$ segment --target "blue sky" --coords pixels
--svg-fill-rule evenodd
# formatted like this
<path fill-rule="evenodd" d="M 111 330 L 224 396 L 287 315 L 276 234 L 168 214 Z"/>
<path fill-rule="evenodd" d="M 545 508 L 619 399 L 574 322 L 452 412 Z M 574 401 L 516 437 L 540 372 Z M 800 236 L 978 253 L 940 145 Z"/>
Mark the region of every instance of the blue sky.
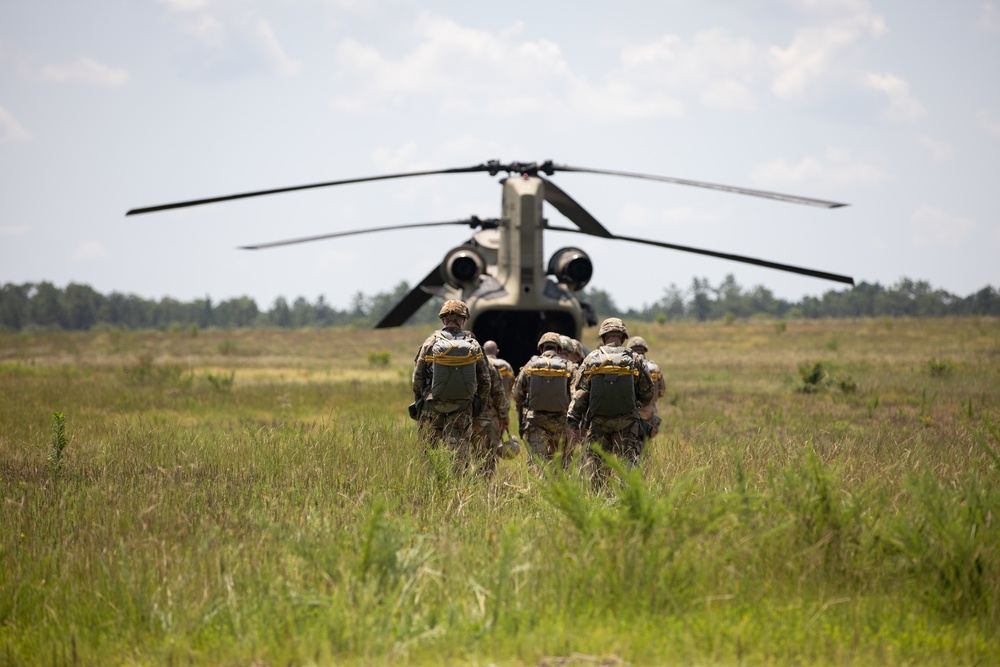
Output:
<path fill-rule="evenodd" d="M 889 286 L 905 276 L 964 296 L 1000 280 L 1000 2 L 822 0 L 496 3 L 411 2 L 404 0 L 92 0 L 87 2 L 7 0 L 0 13 L 0 282 L 76 282 L 150 298 L 253 297 L 264 308 L 281 296 L 348 306 L 354 293 L 390 290 L 402 279 L 414 284 L 469 232 L 461 228 L 410 230 L 259 251 L 237 250 L 240 245 L 365 227 L 499 215 L 500 189 L 487 174 L 437 176 L 317 190 L 126 218 L 127 209 L 180 200 L 384 173 L 476 165 L 487 160 L 538 161 L 647 173 L 783 192 L 849 203 L 850 207 L 826 210 L 681 186 L 585 174 L 556 173 L 554 180 L 613 232 L 815 268 Z M 551 232 L 546 238 L 547 254 L 566 244 L 586 248 L 596 265 L 592 286 L 608 290 L 621 307 L 656 301 L 671 283 L 686 289 L 697 276 L 717 284 L 731 272 L 743 287 L 762 285 L 788 300 L 844 288 L 836 283 L 667 250 Z M 547 211 L 553 224 L 567 224 L 556 211 Z"/>

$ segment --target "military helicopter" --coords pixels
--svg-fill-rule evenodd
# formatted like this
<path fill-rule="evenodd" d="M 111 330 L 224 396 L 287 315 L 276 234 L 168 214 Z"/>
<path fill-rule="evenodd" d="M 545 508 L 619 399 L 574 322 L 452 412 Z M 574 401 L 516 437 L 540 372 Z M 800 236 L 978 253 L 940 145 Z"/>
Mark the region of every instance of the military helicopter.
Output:
<path fill-rule="evenodd" d="M 738 255 L 613 234 L 549 178 L 558 171 L 610 175 L 679 184 L 827 208 L 838 208 L 846 204 L 771 192 L 661 176 L 555 164 L 551 161 L 502 163 L 494 160 L 473 166 L 372 176 L 265 190 L 131 209 L 127 216 L 267 195 L 356 183 L 433 175 L 484 172 L 493 177 L 504 172 L 501 218 L 482 219 L 476 216 L 460 220 L 405 224 L 346 231 L 243 246 L 254 250 L 388 230 L 454 225 L 477 229 L 469 239 L 445 253 L 444 258 L 374 326 L 379 329 L 403 325 L 432 296 L 463 299 L 471 309 L 467 326 L 480 341 L 495 340 L 507 360 L 517 369 L 529 359 L 541 334 L 550 330 L 581 340 L 583 328 L 597 323 L 595 310 L 575 295 L 590 282 L 594 267 L 586 251 L 573 246 L 560 248 L 544 263 L 543 232 L 563 231 L 705 255 L 854 285 L 852 277 Z M 543 202 L 552 206 L 577 227 L 554 226 L 543 215 Z"/>

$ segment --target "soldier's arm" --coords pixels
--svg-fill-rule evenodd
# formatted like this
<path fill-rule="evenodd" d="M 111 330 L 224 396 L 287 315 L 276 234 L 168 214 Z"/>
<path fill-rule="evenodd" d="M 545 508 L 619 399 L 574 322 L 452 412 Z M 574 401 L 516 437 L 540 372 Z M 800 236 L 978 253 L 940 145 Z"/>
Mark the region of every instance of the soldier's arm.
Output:
<path fill-rule="evenodd" d="M 418 400 L 424 396 L 426 383 L 428 375 L 428 367 L 426 358 L 429 348 L 428 344 L 425 342 L 418 351 L 414 360 L 414 369 L 412 379 L 412 389 L 415 399 Z"/>
<path fill-rule="evenodd" d="M 490 376 L 489 363 L 484 355 L 476 362 L 477 384 L 476 394 L 485 405 L 490 399 L 492 385 L 492 381 Z"/>
<path fill-rule="evenodd" d="M 590 378 L 582 373 L 576 388 L 572 394 L 570 404 L 567 411 L 569 421 L 578 424 L 582 421 L 589 405 L 590 391 Z"/>
<path fill-rule="evenodd" d="M 657 398 L 663 398 L 666 393 L 666 385 L 665 380 L 662 373 L 662 369 L 659 377 L 657 380 Z"/>
<path fill-rule="evenodd" d="M 636 379 L 636 397 L 640 406 L 645 407 L 653 400 L 655 390 L 652 379 L 645 364 L 641 363 L 639 366 L 639 374 Z"/>

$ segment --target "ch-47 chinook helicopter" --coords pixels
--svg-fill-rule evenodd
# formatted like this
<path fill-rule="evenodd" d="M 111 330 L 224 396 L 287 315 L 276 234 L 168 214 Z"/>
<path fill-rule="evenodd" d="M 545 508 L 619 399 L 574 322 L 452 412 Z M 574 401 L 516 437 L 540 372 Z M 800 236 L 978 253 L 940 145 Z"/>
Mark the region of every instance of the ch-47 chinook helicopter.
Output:
<path fill-rule="evenodd" d="M 495 340 L 509 362 L 517 368 L 529 359 L 541 334 L 551 330 L 581 340 L 583 327 L 596 325 L 596 312 L 575 295 L 590 282 L 594 267 L 585 250 L 568 246 L 555 251 L 545 265 L 543 250 L 543 232 L 552 229 L 706 255 L 854 285 L 852 277 L 742 256 L 613 234 L 548 177 L 560 172 L 578 172 L 630 177 L 705 188 L 833 209 L 845 204 L 776 193 L 661 176 L 553 164 L 491 161 L 476 166 L 382 175 L 264 190 L 134 209 L 125 215 L 131 215 L 322 187 L 429 175 L 485 172 L 493 176 L 504 172 L 501 218 L 493 219 L 470 218 L 461 220 L 396 225 L 333 233 L 244 246 L 243 249 L 261 249 L 366 233 L 409 228 L 452 225 L 467 226 L 476 230 L 468 240 L 447 252 L 442 260 L 374 326 L 381 328 L 401 326 L 432 296 L 463 299 L 469 306 L 470 317 L 466 325 L 480 341 Z M 574 223 L 576 228 L 551 225 L 543 215 L 543 201 Z"/>

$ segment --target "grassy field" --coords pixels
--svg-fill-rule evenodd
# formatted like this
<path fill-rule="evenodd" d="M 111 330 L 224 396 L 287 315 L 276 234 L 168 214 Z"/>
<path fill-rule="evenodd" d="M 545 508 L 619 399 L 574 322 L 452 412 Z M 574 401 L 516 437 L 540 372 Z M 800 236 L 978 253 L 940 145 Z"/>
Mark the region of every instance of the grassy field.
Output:
<path fill-rule="evenodd" d="M 571 475 L 534 473 L 523 458 L 502 462 L 495 480 L 453 478 L 447 460 L 425 454 L 406 415 L 412 357 L 427 330 L 358 330 L 110 332 L 0 335 L 0 664 L 255 665 L 673 665 L 1000 664 L 1000 320 L 966 319 L 682 323 L 636 326 L 668 380 L 663 426 L 641 471 L 623 471 L 614 488 L 597 494 Z"/>

